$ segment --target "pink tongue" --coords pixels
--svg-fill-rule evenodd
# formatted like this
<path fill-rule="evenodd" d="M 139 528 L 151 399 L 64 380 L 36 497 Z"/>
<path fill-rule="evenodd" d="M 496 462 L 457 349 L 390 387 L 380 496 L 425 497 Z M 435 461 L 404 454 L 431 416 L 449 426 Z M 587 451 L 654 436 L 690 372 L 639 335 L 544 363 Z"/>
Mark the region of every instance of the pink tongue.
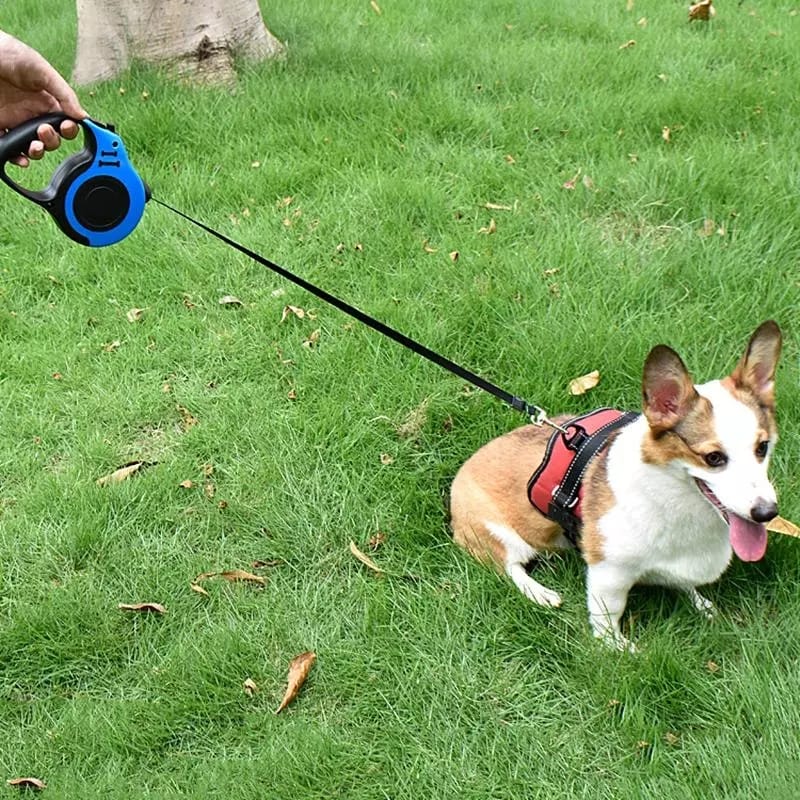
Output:
<path fill-rule="evenodd" d="M 748 520 L 729 512 L 729 534 L 732 547 L 737 556 L 744 562 L 756 562 L 764 557 L 767 547 L 767 534 L 765 526 Z"/>

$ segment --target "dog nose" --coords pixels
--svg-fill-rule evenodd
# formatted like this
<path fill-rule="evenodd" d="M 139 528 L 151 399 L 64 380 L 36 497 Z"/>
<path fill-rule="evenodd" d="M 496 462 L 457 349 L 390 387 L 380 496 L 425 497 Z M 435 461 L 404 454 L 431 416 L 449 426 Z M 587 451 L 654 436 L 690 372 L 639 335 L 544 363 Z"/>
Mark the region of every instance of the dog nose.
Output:
<path fill-rule="evenodd" d="M 750 513 L 752 518 L 755 522 L 764 523 L 774 519 L 778 514 L 778 507 L 775 501 L 770 501 L 759 498 L 751 509 Z"/>

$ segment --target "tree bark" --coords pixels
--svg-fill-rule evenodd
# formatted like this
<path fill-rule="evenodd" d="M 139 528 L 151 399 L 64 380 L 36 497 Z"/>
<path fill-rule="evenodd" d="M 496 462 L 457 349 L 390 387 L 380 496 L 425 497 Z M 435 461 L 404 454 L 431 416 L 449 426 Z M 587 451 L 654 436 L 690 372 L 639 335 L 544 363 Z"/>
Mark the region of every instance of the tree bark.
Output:
<path fill-rule="evenodd" d="M 264 24 L 257 0 L 77 0 L 78 36 L 73 82 L 78 86 L 109 79 L 126 69 L 132 60 L 169 67 L 182 77 L 204 83 L 227 83 L 235 79 L 234 58 L 239 57 L 255 60 L 277 57 L 284 52 L 284 45 L 271 34 Z"/>

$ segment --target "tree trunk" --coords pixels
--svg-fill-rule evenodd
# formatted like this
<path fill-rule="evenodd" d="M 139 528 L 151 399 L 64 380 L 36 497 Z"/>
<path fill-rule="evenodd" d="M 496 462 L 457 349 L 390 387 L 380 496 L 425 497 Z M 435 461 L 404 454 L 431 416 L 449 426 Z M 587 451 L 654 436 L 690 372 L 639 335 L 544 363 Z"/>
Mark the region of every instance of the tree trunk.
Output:
<path fill-rule="evenodd" d="M 285 47 L 269 31 L 263 22 L 257 0 L 77 0 L 78 31 L 77 50 L 73 81 L 77 86 L 111 78 L 127 68 L 132 60 L 167 66 L 183 77 L 205 83 L 225 83 L 234 80 L 234 58 L 238 56 L 254 60 L 276 57 L 283 53 Z"/>

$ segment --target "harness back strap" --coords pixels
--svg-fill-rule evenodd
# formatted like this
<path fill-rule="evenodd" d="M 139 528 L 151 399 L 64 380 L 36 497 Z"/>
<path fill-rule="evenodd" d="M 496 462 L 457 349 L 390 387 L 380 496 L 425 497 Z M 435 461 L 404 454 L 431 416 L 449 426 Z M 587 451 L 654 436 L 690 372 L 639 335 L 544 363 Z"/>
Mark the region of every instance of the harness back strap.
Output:
<path fill-rule="evenodd" d="M 556 431 L 548 441 L 543 460 L 528 482 L 528 499 L 540 513 L 559 524 L 572 544 L 577 546 L 580 533 L 581 519 L 582 480 L 593 458 L 602 451 L 612 433 L 636 419 L 640 414 L 633 412 L 623 412 L 608 408 L 602 408 L 570 420 L 563 425 L 563 431 Z"/>

